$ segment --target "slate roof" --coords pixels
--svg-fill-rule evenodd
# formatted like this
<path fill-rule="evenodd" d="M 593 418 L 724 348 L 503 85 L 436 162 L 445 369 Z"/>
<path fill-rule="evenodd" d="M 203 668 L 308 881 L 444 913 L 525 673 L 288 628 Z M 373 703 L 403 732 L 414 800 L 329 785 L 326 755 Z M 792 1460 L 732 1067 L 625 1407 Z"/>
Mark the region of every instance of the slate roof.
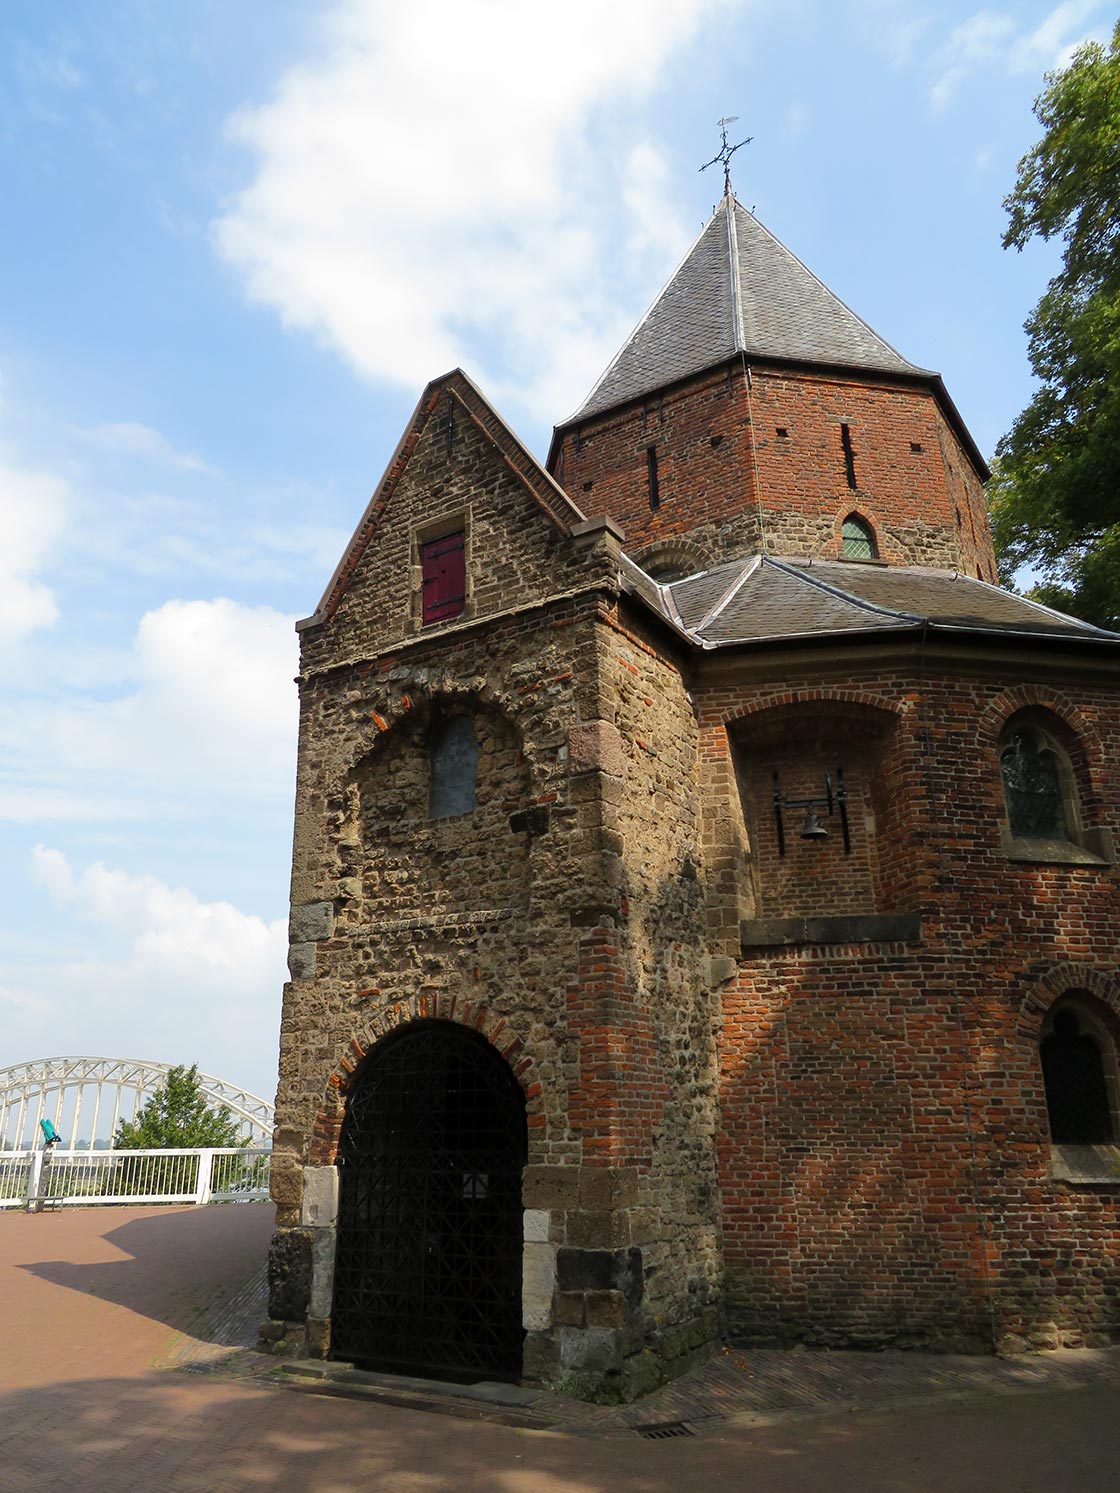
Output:
<path fill-rule="evenodd" d="M 808 268 L 732 196 L 726 195 L 670 280 L 571 420 L 582 420 L 739 355 L 932 378 L 936 375 L 907 361 L 836 296 Z"/>
<path fill-rule="evenodd" d="M 1118 636 L 955 571 L 902 566 L 889 568 L 836 561 L 812 561 L 755 556 L 661 585 L 648 577 L 633 560 L 622 557 L 627 587 L 688 641 L 704 650 L 787 639 L 920 630 L 925 627 L 1120 643 Z"/>

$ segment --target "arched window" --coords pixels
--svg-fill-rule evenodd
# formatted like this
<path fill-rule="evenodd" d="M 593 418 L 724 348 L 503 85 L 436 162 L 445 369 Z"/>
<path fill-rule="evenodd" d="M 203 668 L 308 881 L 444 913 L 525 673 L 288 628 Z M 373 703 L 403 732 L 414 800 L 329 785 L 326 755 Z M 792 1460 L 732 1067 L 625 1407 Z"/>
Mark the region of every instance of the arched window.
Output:
<path fill-rule="evenodd" d="M 476 792 L 478 757 L 478 741 L 473 723 L 469 716 L 453 716 L 436 726 L 431 735 L 429 747 L 430 782 L 429 793 L 429 819 L 438 819 L 471 813 L 477 806 Z"/>
<path fill-rule="evenodd" d="M 1048 1020 L 1040 1050 L 1051 1137 L 1054 1144 L 1085 1145 L 1114 1143 L 1117 1137 L 1110 1069 L 1116 1067 L 1110 1039 L 1076 1002 L 1062 1003 Z"/>
<path fill-rule="evenodd" d="M 1046 732 L 1031 724 L 1017 724 L 1004 734 L 1000 748 L 1000 762 L 1004 793 L 1011 835 L 1017 839 L 1038 839 L 1076 841 L 1072 809 L 1073 790 L 1071 770 L 1063 752 Z"/>
<path fill-rule="evenodd" d="M 879 557 L 874 531 L 869 523 L 859 515 L 853 512 L 844 519 L 841 530 L 842 544 L 842 554 L 845 558 L 860 559 L 873 559 Z"/>

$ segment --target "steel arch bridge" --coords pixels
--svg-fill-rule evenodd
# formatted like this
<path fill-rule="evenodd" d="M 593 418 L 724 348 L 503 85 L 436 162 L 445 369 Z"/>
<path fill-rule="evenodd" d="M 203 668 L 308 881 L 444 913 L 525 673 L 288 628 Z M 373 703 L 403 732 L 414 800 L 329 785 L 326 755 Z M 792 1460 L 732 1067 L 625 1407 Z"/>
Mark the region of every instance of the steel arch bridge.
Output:
<path fill-rule="evenodd" d="M 17 1149 L 38 1143 L 39 1120 L 47 1118 L 66 1135 L 69 1148 L 77 1147 L 83 1115 L 88 1126 L 89 1146 L 93 1148 L 105 1117 L 111 1117 L 104 1138 L 114 1136 L 119 1120 L 131 1118 L 154 1089 L 166 1081 L 171 1065 L 141 1060 L 84 1056 L 38 1059 L 0 1069 L 0 1149 Z M 273 1106 L 257 1096 L 204 1073 L 197 1076 L 202 1094 L 210 1106 L 226 1106 L 245 1137 L 255 1145 L 270 1144 L 274 1121 Z"/>

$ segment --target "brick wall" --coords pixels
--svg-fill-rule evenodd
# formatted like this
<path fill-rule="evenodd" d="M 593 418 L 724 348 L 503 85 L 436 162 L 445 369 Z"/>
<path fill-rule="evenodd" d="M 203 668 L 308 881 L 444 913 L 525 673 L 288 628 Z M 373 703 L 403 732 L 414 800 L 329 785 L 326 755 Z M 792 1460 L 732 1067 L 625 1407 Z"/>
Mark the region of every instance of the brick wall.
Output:
<path fill-rule="evenodd" d="M 752 365 L 750 382 L 735 364 L 628 407 L 564 432 L 554 455 L 554 473 L 588 512 L 609 514 L 622 527 L 630 554 L 674 540 L 688 540 L 696 569 L 760 549 L 760 528 L 770 554 L 837 556 L 843 518 L 860 511 L 874 526 L 882 558 L 890 562 L 960 568 L 994 578 L 994 561 L 980 481 L 929 389 L 875 379 Z M 651 511 L 646 450 L 656 449 L 660 507 Z M 849 425 L 857 487 L 849 487 L 840 424 Z"/>
<path fill-rule="evenodd" d="M 855 695 L 897 712 L 897 727 L 879 793 L 904 796 L 907 810 L 881 842 L 903 841 L 889 885 L 894 909 L 921 914 L 921 941 L 759 949 L 742 958 L 722 997 L 720 1159 L 728 1310 L 733 1333 L 751 1341 L 845 1344 L 921 1343 L 950 1347 L 1101 1343 L 1120 1335 L 1120 1274 L 1112 1244 L 1120 1219 L 1120 1185 L 1099 1188 L 1054 1180 L 1037 1043 L 1045 1009 L 1061 990 L 1114 988 L 1120 889 L 1114 865 L 1015 864 L 1004 852 L 997 747 L 1000 725 L 1029 699 L 1053 722 L 1076 721 L 1082 749 L 1079 789 L 1087 818 L 1117 831 L 1119 723 L 1115 693 L 1084 680 L 1079 686 L 1027 685 L 1022 664 L 919 674 L 916 661 L 907 689 L 901 672 L 847 670 L 784 680 L 780 692 L 743 674 L 738 689 L 724 677 L 710 693 L 697 689 L 705 738 L 732 735 L 768 701 L 802 697 L 813 715 L 831 691 L 841 720 Z M 791 855 L 804 869 L 804 892 L 788 879 L 783 889 L 791 908 L 817 884 L 810 860 L 820 847 L 795 843 Z M 773 868 L 763 847 L 757 869 L 764 886 Z"/>

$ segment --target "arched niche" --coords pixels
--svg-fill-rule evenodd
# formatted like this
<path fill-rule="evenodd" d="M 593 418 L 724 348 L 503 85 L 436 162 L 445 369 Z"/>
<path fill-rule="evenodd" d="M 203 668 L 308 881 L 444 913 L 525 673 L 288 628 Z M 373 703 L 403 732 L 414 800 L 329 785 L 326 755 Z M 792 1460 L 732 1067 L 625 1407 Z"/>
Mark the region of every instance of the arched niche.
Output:
<path fill-rule="evenodd" d="M 857 915 L 907 910 L 914 905 L 914 890 L 899 869 L 906 859 L 900 852 L 910 832 L 910 803 L 900 784 L 905 772 L 898 750 L 898 719 L 891 711 L 850 701 L 825 699 L 775 705 L 732 723 L 729 728 L 738 783 L 749 831 L 756 907 L 760 917 Z"/>
<path fill-rule="evenodd" d="M 521 826 L 530 796 L 530 776 L 517 727 L 504 714 L 475 700 L 435 700 L 417 708 L 388 728 L 348 776 L 339 844 L 343 882 L 361 890 L 351 914 L 366 923 L 523 907 L 529 891 L 529 836 Z"/>

